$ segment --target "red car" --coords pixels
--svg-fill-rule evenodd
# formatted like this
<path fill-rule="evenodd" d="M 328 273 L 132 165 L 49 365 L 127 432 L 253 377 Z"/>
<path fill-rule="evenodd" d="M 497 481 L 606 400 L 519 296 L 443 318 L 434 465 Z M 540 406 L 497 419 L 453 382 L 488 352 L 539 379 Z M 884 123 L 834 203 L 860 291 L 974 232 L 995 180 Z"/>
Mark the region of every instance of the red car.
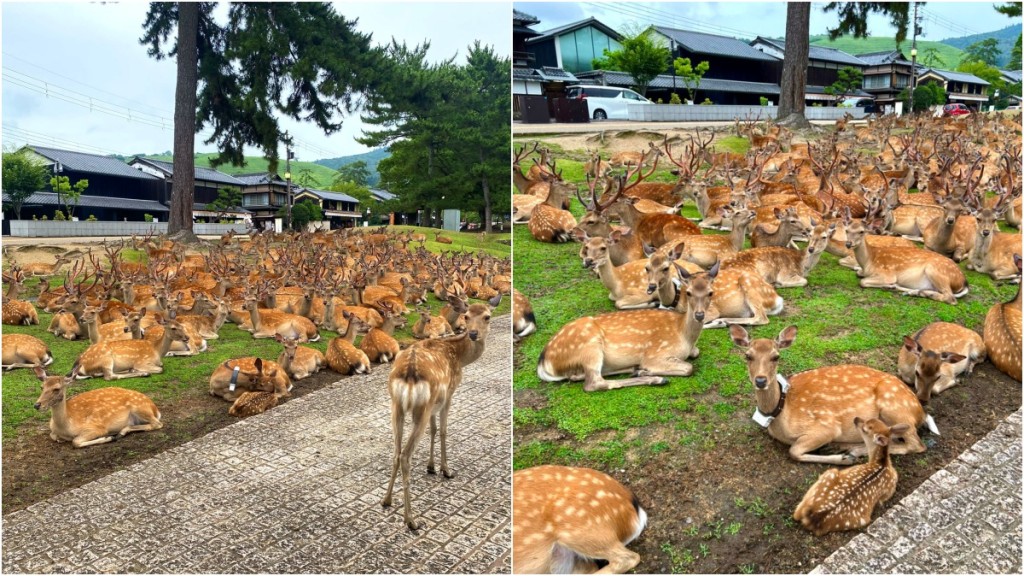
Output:
<path fill-rule="evenodd" d="M 967 115 L 971 114 L 970 109 L 963 104 L 959 103 L 951 104 L 944 105 L 943 110 L 943 114 L 946 116 L 956 116 Z"/>

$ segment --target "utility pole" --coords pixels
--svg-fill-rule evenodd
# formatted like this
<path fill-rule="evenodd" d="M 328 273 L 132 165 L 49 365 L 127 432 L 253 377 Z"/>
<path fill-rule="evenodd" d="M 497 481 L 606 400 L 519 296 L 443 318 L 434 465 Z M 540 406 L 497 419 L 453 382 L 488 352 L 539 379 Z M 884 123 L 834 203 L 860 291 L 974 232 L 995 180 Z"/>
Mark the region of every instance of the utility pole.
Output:
<path fill-rule="evenodd" d="M 293 198 L 291 182 L 290 161 L 293 156 L 291 149 L 291 141 L 288 132 L 285 132 L 286 156 L 286 174 L 285 172 L 287 188 L 287 225 L 288 229 L 292 229 L 292 198 Z"/>
<path fill-rule="evenodd" d="M 914 13 L 912 22 L 913 30 L 911 55 L 912 59 L 909 111 L 911 114 L 914 110 L 914 93 L 916 86 L 916 61 L 917 55 L 916 40 L 919 28 L 918 23 L 918 2 L 912 2 Z"/>

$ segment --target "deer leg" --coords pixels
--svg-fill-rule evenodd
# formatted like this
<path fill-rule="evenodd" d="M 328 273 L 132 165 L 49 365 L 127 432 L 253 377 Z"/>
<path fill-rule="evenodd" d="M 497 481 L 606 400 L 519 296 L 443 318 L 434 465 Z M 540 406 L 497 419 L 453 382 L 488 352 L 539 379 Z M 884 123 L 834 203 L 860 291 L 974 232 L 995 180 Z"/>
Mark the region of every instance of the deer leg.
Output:
<path fill-rule="evenodd" d="M 96 431 L 91 431 L 83 433 L 73 439 L 72 443 L 75 448 L 81 448 L 99 444 L 108 443 L 117 439 L 117 437 L 103 430 L 102 432 Z"/>
<path fill-rule="evenodd" d="M 456 475 L 449 470 L 447 463 L 447 433 L 448 415 L 450 407 L 451 398 L 449 397 L 448 401 L 442 406 L 440 417 L 440 452 L 441 472 L 444 477 L 450 479 Z"/>
<path fill-rule="evenodd" d="M 866 288 L 899 289 L 890 279 L 876 276 L 867 276 L 862 278 L 859 283 L 861 287 Z"/>
<path fill-rule="evenodd" d="M 680 376 L 684 377 L 692 375 L 693 370 L 692 365 L 688 362 L 672 358 L 664 357 L 659 358 L 645 358 L 637 371 L 637 375 L 642 376 Z"/>
<path fill-rule="evenodd" d="M 809 454 L 832 441 L 834 437 L 831 430 L 823 429 L 799 437 L 790 448 L 789 454 L 792 459 L 803 462 L 808 462 L 843 465 L 849 465 L 854 463 L 856 459 L 852 454 L 819 455 Z"/>
<path fill-rule="evenodd" d="M 606 559 L 609 563 L 595 573 L 601 574 L 619 574 L 627 572 L 636 566 L 640 560 L 639 554 L 631 551 L 611 533 L 604 537 L 594 537 L 593 532 L 581 531 L 578 536 L 570 536 L 567 540 L 557 543 L 562 547 L 567 548 L 580 558 L 593 559 Z"/>
<path fill-rule="evenodd" d="M 644 294 L 628 294 L 614 301 L 616 308 L 625 310 L 626 309 L 638 309 L 649 308 L 657 306 L 657 302 L 651 299 L 657 297 Z"/>
<path fill-rule="evenodd" d="M 430 408 L 428 404 L 418 407 L 418 412 L 413 412 L 413 426 L 408 440 L 401 454 L 401 463 L 404 497 L 404 515 L 405 521 L 410 530 L 416 530 L 421 527 L 422 523 L 414 519 L 412 514 L 410 485 L 411 457 L 418 441 L 423 434 L 428 420 Z"/>
<path fill-rule="evenodd" d="M 605 380 L 599 372 L 587 370 L 585 379 L 584 390 L 588 392 L 611 390 L 630 386 L 651 385 L 662 385 L 668 383 L 665 378 L 652 376 L 631 378 L 619 380 Z"/>
<path fill-rule="evenodd" d="M 400 464 L 402 449 L 402 441 L 404 421 L 404 415 L 401 411 L 398 405 L 393 403 L 392 408 L 392 427 L 394 435 L 394 442 L 395 446 L 392 469 L 385 497 L 382 501 L 382 505 L 386 507 L 390 507 L 392 503 L 392 494 L 394 484 Z"/>
<path fill-rule="evenodd" d="M 437 419 L 436 415 L 432 413 L 430 417 L 430 444 L 429 457 L 427 467 L 427 474 L 436 474 L 434 462 L 435 446 L 435 438 L 437 430 Z"/>
<path fill-rule="evenodd" d="M 122 437 L 129 433 L 139 431 L 149 431 L 158 429 L 162 427 L 162 423 L 158 422 L 151 424 L 143 424 L 127 426 L 119 431 L 118 435 Z"/>
<path fill-rule="evenodd" d="M 774 286 L 786 288 L 798 287 L 802 287 L 807 286 L 808 282 L 805 278 L 798 276 L 793 277 L 783 278 L 778 278 Z"/>

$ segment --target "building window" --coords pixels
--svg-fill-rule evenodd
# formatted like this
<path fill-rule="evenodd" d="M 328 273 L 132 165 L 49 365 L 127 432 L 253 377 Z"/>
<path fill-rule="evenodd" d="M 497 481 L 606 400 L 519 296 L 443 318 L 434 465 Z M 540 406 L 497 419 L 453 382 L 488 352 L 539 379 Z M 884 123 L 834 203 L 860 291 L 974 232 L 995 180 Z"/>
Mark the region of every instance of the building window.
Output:
<path fill-rule="evenodd" d="M 890 75 L 886 74 L 865 76 L 863 80 L 863 87 L 866 89 L 886 88 L 890 86 Z"/>
<path fill-rule="evenodd" d="M 909 76 L 897 75 L 896 78 L 896 83 L 895 88 L 899 89 L 907 87 L 909 84 Z"/>
<path fill-rule="evenodd" d="M 262 206 L 268 204 L 268 193 L 256 193 L 254 194 L 247 194 L 243 196 L 243 206 Z"/>
<path fill-rule="evenodd" d="M 285 194 L 281 193 L 273 193 L 273 205 L 284 205 L 286 202 Z"/>

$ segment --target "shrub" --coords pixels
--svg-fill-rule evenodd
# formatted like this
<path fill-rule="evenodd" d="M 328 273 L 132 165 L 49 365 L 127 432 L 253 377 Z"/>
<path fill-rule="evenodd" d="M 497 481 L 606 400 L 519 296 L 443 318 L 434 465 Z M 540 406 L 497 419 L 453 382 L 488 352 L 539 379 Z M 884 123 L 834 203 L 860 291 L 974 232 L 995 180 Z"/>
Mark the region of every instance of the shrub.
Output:
<path fill-rule="evenodd" d="M 98 221 L 97 217 L 93 214 L 92 214 L 85 220 L 91 222 Z"/>
<path fill-rule="evenodd" d="M 658 97 L 657 104 L 664 104 L 663 99 Z"/>
<path fill-rule="evenodd" d="M 144 220 L 147 222 L 152 222 L 154 221 L 154 217 L 150 214 L 146 213 L 144 215 Z"/>
<path fill-rule="evenodd" d="M 32 218 L 33 220 L 38 221 L 38 217 L 35 215 L 33 215 Z"/>
<path fill-rule="evenodd" d="M 680 98 L 678 94 L 673 92 L 670 99 L 670 104 L 678 104 L 676 105 L 682 104 L 681 98 Z"/>
<path fill-rule="evenodd" d="M 67 219 L 64 214 L 61 210 L 57 209 L 55 212 L 54 216 L 54 220 L 57 221 L 66 221 Z"/>
<path fill-rule="evenodd" d="M 768 106 L 770 100 L 766 97 L 762 96 L 758 99 L 760 100 L 760 105 L 764 107 L 764 106 Z"/>
<path fill-rule="evenodd" d="M 705 98 L 703 102 L 701 102 L 701 105 L 713 105 L 713 103 L 709 98 Z"/>
<path fill-rule="evenodd" d="M 47 215 L 43 215 L 41 219 L 41 220 L 46 221 L 50 220 L 49 219 Z"/>

